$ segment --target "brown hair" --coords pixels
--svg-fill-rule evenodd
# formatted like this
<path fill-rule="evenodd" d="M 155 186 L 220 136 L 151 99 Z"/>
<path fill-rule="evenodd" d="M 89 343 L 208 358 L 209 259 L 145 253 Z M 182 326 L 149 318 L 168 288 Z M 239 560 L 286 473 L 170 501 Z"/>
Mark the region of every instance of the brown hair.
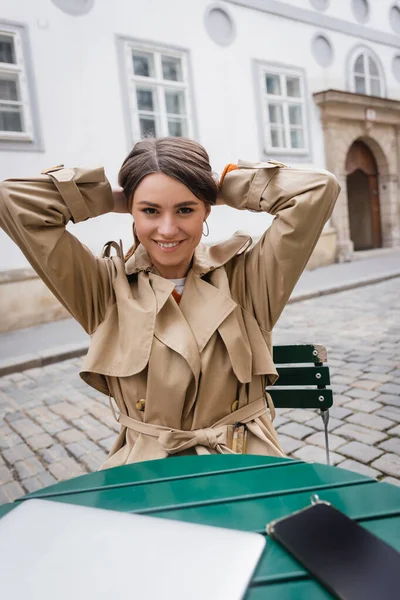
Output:
<path fill-rule="evenodd" d="M 123 188 L 125 195 L 128 200 L 129 209 L 132 213 L 132 204 L 135 191 L 142 179 L 148 175 L 154 173 L 161 172 L 181 182 L 199 199 L 210 205 L 215 205 L 219 191 L 217 180 L 213 176 L 208 154 L 202 145 L 188 138 L 178 137 L 164 137 L 162 138 L 146 138 L 136 143 L 131 151 L 122 164 L 118 178 L 119 185 Z M 139 243 L 135 235 L 135 244 L 128 252 L 125 258 L 126 261 L 135 251 Z"/>

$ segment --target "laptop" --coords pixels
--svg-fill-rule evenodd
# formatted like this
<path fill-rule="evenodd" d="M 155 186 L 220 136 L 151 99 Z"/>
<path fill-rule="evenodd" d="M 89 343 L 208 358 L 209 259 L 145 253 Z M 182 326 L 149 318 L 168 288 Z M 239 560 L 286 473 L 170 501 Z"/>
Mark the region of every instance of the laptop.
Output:
<path fill-rule="evenodd" d="M 31 499 L 23 502 L 0 520 L 0 597 L 9 600 L 127 600 L 131 598 L 146 600 L 241 600 L 264 548 L 265 540 L 263 535 L 152 517 L 86 507 L 51 501 Z"/>

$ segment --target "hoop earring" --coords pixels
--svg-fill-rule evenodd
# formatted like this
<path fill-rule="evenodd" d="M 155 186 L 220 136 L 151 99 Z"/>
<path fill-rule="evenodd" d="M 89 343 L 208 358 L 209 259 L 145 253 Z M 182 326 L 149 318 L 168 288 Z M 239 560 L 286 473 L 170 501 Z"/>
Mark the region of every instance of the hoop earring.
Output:
<path fill-rule="evenodd" d="M 135 249 L 139 246 L 140 242 L 139 238 L 138 237 L 135 225 L 135 222 L 133 222 L 133 226 L 132 227 L 133 231 L 134 245 Z"/>
<path fill-rule="evenodd" d="M 209 227 L 207 221 L 204 221 L 205 226 L 206 224 L 207 230 L 207 234 L 206 232 L 205 234 L 203 230 L 203 234 L 204 237 L 208 237 L 209 233 Z"/>

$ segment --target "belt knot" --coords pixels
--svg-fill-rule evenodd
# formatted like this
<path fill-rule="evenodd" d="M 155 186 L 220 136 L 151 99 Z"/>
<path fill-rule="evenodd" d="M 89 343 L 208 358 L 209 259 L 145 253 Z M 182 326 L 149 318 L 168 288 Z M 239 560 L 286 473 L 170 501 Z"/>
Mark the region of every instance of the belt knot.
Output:
<path fill-rule="evenodd" d="M 184 431 L 185 430 L 171 430 L 161 432 L 158 439 L 160 444 L 168 454 L 175 454 L 194 447 L 197 446 L 204 446 L 213 449 L 217 449 L 221 444 L 225 446 L 226 436 L 224 434 L 226 430 L 226 426 L 217 429 L 212 428 L 208 428 Z"/>
<path fill-rule="evenodd" d="M 195 436 L 197 441 L 196 445 L 200 445 L 208 447 L 215 449 L 218 445 L 218 437 L 215 430 L 211 428 L 207 428 L 205 429 L 199 429 L 194 431 Z"/>

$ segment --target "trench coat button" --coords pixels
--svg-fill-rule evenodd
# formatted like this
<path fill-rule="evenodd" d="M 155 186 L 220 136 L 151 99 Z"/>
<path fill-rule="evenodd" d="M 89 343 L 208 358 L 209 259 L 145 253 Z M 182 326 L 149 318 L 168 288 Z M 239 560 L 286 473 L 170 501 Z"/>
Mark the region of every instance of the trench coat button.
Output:
<path fill-rule="evenodd" d="M 137 410 L 142 411 L 146 410 L 145 409 L 145 400 L 143 399 L 141 399 L 136 402 L 136 406 Z"/>
<path fill-rule="evenodd" d="M 232 402 L 231 407 L 231 412 L 234 412 L 238 409 L 239 405 L 239 401 L 237 400 L 236 400 Z"/>

